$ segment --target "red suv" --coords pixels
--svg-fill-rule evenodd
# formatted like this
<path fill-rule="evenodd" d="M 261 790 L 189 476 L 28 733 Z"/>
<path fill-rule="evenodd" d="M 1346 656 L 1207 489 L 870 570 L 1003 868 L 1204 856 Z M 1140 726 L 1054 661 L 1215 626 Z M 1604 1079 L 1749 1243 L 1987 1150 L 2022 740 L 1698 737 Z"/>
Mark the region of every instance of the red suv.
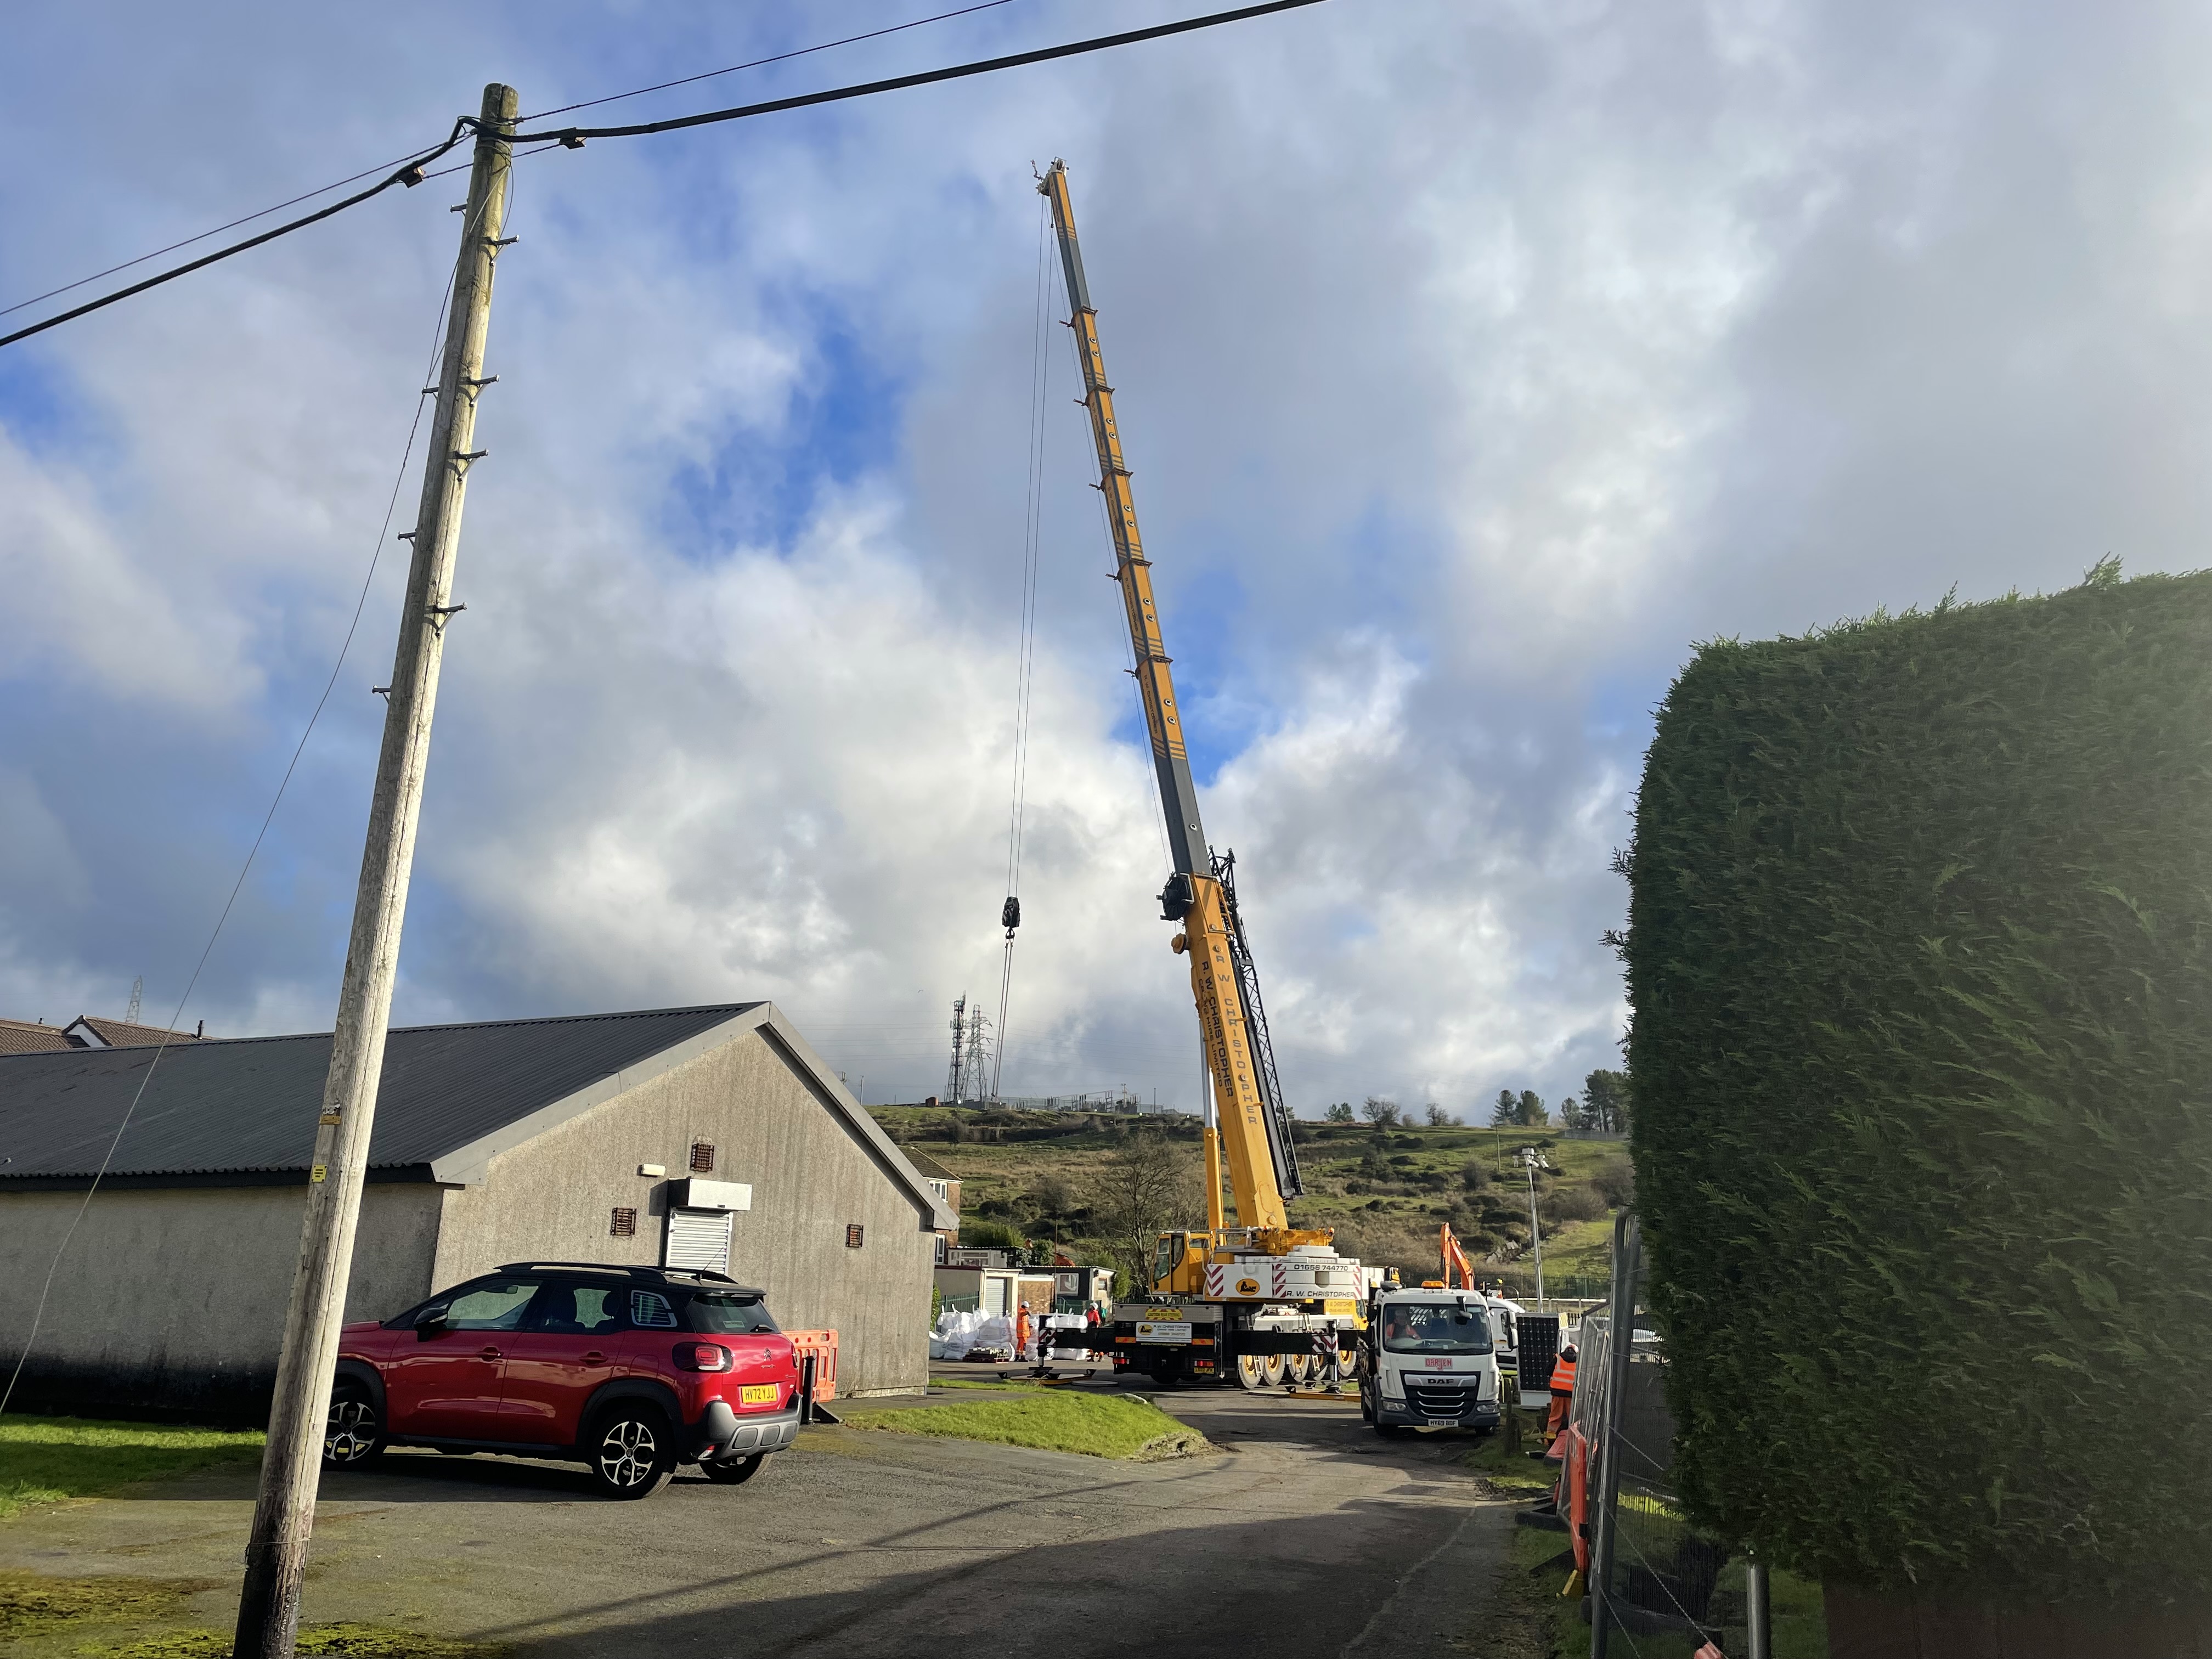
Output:
<path fill-rule="evenodd" d="M 752 1478 L 769 1454 L 791 1444 L 800 1419 L 799 1367 L 792 1342 L 778 1333 L 761 1292 L 714 1273 L 574 1263 L 512 1264 L 445 1291 L 391 1320 L 344 1327 L 323 1455 L 326 1468 L 361 1468 L 395 1443 L 455 1452 L 489 1451 L 586 1463 L 607 1496 L 637 1499 L 660 1489 L 679 1463 L 696 1462 L 710 1480 L 736 1485 Z"/>

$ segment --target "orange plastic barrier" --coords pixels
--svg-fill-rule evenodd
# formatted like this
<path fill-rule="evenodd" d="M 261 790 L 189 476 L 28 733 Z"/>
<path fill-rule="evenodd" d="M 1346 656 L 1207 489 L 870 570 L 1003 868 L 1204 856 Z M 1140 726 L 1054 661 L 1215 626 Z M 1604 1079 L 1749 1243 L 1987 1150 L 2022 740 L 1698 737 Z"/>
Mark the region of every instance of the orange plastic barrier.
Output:
<path fill-rule="evenodd" d="M 835 1400 L 839 1345 L 838 1333 L 835 1329 L 785 1332 L 793 1346 L 802 1375 L 810 1353 L 816 1360 L 813 1398 L 819 1402 Z"/>

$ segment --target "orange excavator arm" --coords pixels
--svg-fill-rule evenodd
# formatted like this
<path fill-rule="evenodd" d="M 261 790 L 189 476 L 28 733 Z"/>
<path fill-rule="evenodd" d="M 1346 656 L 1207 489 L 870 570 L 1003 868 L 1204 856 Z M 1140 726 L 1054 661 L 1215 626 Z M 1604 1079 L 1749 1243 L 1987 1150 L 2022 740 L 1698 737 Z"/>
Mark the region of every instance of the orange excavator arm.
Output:
<path fill-rule="evenodd" d="M 1469 1290 L 1476 1289 L 1474 1275 L 1470 1261 L 1450 1225 L 1447 1222 L 1440 1227 L 1440 1245 L 1444 1288 L 1455 1288 L 1453 1277 L 1455 1267 L 1460 1278 L 1456 1287 Z"/>

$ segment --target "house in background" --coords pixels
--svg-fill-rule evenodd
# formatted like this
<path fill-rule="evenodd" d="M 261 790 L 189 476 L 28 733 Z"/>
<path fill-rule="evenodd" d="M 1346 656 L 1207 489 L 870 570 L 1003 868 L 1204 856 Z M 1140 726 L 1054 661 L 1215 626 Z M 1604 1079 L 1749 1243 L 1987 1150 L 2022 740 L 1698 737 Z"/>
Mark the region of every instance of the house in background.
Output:
<path fill-rule="evenodd" d="M 40 1052 L 60 1052 L 74 1049 L 158 1046 L 204 1040 L 204 1027 L 194 1032 L 174 1031 L 123 1020 L 82 1015 L 65 1026 L 49 1025 L 42 1022 L 0 1019 L 0 1055 Z"/>
<path fill-rule="evenodd" d="M 939 1234 L 956 1224 L 950 1208 L 770 1003 L 393 1030 L 387 1042 L 346 1317 L 385 1319 L 451 1284 L 509 1263 L 564 1261 L 707 1267 L 766 1290 L 770 1312 L 785 1328 L 838 1330 L 840 1394 L 911 1393 L 926 1386 L 930 1293 Z M 317 1035 L 177 1043 L 173 1047 L 92 1046 L 0 1056 L 0 1365 L 23 1362 L 17 1403 L 100 1413 L 256 1420 L 266 1413 L 290 1291 L 331 1037 Z M 112 1142 L 113 1154 L 55 1270 L 36 1340 L 24 1353 L 43 1282 Z"/>
<path fill-rule="evenodd" d="M 939 1161 L 917 1149 L 908 1147 L 902 1149 L 943 1207 L 951 1215 L 951 1225 L 939 1231 L 935 1260 L 941 1265 L 948 1259 L 948 1251 L 957 1247 L 961 1180 Z"/>

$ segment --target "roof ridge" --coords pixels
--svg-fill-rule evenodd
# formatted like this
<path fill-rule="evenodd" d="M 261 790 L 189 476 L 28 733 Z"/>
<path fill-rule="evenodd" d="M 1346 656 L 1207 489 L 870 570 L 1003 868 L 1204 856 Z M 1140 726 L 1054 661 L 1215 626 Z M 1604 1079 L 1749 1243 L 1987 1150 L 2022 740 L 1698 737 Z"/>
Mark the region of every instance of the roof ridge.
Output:
<path fill-rule="evenodd" d="M 387 1028 L 387 1036 L 536 1025 L 540 1026 L 694 1014 L 720 1013 L 732 1018 L 773 1001 L 764 998 L 747 1001 L 556 1016 L 526 1017 Z M 252 1044 L 329 1040 L 335 1033 L 321 1030 L 244 1036 L 195 1038 L 189 1033 L 174 1033 L 182 1042 L 158 1045 L 151 1043 L 108 1049 L 81 1048 L 40 1052 L 65 1052 L 81 1054 L 136 1052 L 140 1048 L 198 1049 L 220 1045 L 234 1047 Z M 19 1058 L 14 1054 L 0 1054 L 0 1060 Z"/>

